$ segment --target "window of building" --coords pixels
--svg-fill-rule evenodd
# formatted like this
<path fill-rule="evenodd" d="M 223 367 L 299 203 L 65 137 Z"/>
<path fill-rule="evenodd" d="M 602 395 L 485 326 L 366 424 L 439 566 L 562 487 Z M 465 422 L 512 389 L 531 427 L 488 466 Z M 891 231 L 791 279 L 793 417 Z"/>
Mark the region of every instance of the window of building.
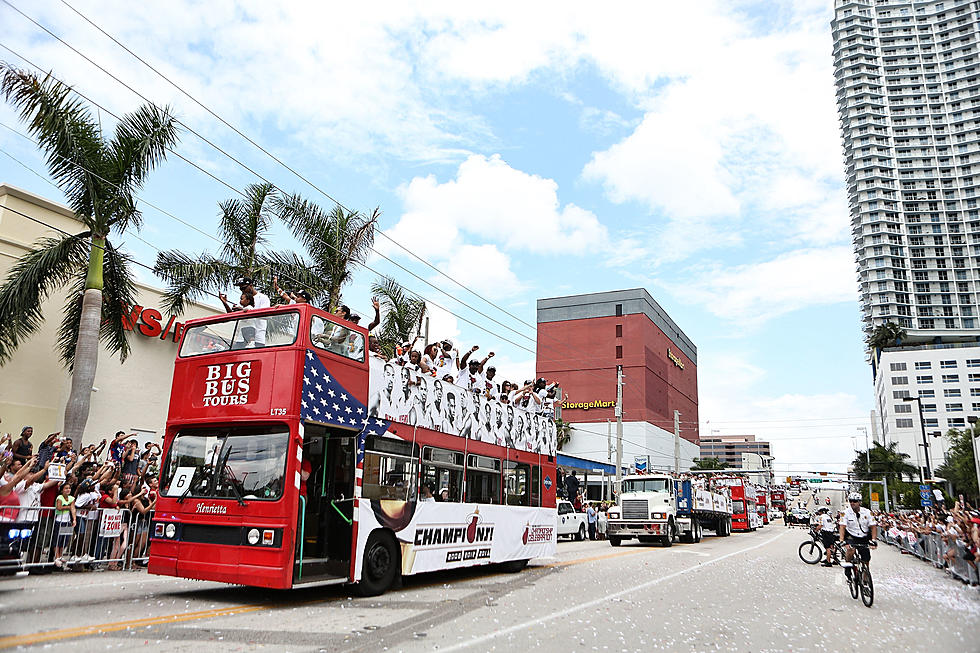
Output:
<path fill-rule="evenodd" d="M 969 367 L 980 367 L 980 359 L 967 359 L 966 362 L 966 366 Z"/>
<path fill-rule="evenodd" d="M 949 374 L 947 375 L 942 375 L 942 383 L 959 383 L 959 378 L 957 374 Z"/>
<path fill-rule="evenodd" d="M 923 389 L 919 391 L 919 398 L 935 398 L 935 391 L 931 389 L 925 390 L 927 389 Z"/>
<path fill-rule="evenodd" d="M 980 383 L 980 374 L 969 374 L 968 377 L 969 382 L 974 383 Z"/>
<path fill-rule="evenodd" d="M 930 375 L 921 375 L 916 377 L 917 384 L 928 384 L 933 382 L 933 377 Z M 904 377 L 893 377 L 893 384 L 895 384 L 894 381 L 895 378 L 906 378 Z"/>
<path fill-rule="evenodd" d="M 924 421 L 926 428 L 938 428 L 938 418 L 929 418 Z"/>
<path fill-rule="evenodd" d="M 940 361 L 941 368 L 946 369 L 956 368 L 957 364 L 955 360 Z"/>
<path fill-rule="evenodd" d="M 620 359 L 624 358 L 623 357 L 623 347 L 619 345 L 617 345 L 615 349 L 615 358 Z"/>
<path fill-rule="evenodd" d="M 911 403 L 902 402 L 904 403 L 895 404 L 894 409 L 895 413 L 911 413 L 912 409 Z"/>
<path fill-rule="evenodd" d="M 615 316 L 620 317 L 623 315 L 623 311 L 622 304 L 616 304 L 615 307 Z"/>
<path fill-rule="evenodd" d="M 961 397 L 961 389 L 944 389 L 944 397 L 951 398 Z"/>
<path fill-rule="evenodd" d="M 615 327 L 615 337 L 620 338 L 623 336 L 623 325 L 619 324 L 618 323 Z"/>
<path fill-rule="evenodd" d="M 912 428 L 913 424 L 913 419 L 896 419 L 896 428 Z"/>
<path fill-rule="evenodd" d="M 945 406 L 947 412 L 963 412 L 963 407 L 962 403 L 946 403 Z"/>
<path fill-rule="evenodd" d="M 909 397 L 911 393 L 907 390 L 893 390 L 893 399 L 901 399 L 905 397 Z"/>
<path fill-rule="evenodd" d="M 927 370 L 931 369 L 931 362 L 926 361 L 924 362 L 915 362 L 915 370 Z"/>
<path fill-rule="evenodd" d="M 947 423 L 948 427 L 953 428 L 961 428 L 965 426 L 965 418 L 948 418 Z"/>
<path fill-rule="evenodd" d="M 937 412 L 937 405 L 935 404 L 922 404 L 922 408 L 923 412 Z"/>

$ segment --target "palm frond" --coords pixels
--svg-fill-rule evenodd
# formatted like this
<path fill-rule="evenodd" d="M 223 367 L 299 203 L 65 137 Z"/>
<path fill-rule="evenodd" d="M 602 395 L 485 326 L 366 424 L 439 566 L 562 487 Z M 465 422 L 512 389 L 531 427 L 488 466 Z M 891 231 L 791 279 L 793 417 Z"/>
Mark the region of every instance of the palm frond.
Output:
<path fill-rule="evenodd" d="M 327 296 L 327 291 L 322 277 L 315 269 L 309 261 L 294 252 L 265 252 L 260 254 L 258 267 L 263 271 L 262 280 L 268 285 L 267 292 L 272 290 L 272 276 L 279 276 L 279 286 L 284 289 L 299 290 L 306 290 L 311 293 L 314 303 L 321 303 Z"/>
<path fill-rule="evenodd" d="M 273 216 L 273 203 L 279 193 L 274 185 L 268 183 L 250 184 L 245 189 L 245 198 L 228 200 L 220 204 L 221 212 L 219 223 L 219 233 L 224 245 L 222 256 L 228 262 L 247 270 L 249 274 L 254 274 L 251 269 L 256 263 L 258 253 L 263 246 L 267 244 L 267 236 Z"/>
<path fill-rule="evenodd" d="M 21 342 L 37 331 L 43 323 L 42 304 L 52 291 L 64 286 L 74 277 L 79 277 L 84 286 L 90 233 L 86 232 L 78 235 L 42 238 L 11 267 L 3 284 L 0 288 L 0 363 L 8 361 Z"/>
<path fill-rule="evenodd" d="M 46 155 L 48 168 L 52 177 L 65 193 L 72 208 L 80 220 L 86 221 L 91 229 L 95 225 L 89 222 L 96 214 L 93 189 L 98 181 L 86 170 L 93 170 L 104 157 L 105 148 L 97 123 L 78 98 L 72 96 L 71 89 L 48 75 L 42 79 L 33 73 L 19 69 L 0 61 L 0 93 L 19 110 L 21 119 L 27 124 L 28 129 Z"/>
<path fill-rule="evenodd" d="M 159 252 L 154 267 L 154 272 L 170 285 L 164 295 L 163 307 L 169 312 L 179 315 L 184 312 L 187 301 L 201 299 L 207 292 L 224 290 L 241 271 L 231 266 L 225 261 L 207 254 L 191 255 L 175 250 Z"/>
<path fill-rule="evenodd" d="M 100 331 L 100 339 L 110 353 L 119 355 L 120 361 L 124 363 L 130 352 L 130 347 L 127 337 L 127 332 L 123 326 L 123 314 L 137 302 L 137 293 L 129 261 L 114 247 L 107 242 L 105 254 L 102 320 Z"/>
<path fill-rule="evenodd" d="M 111 180 L 119 185 L 112 197 L 122 200 L 108 212 L 111 227 L 122 233 L 130 225 L 139 227 L 142 216 L 136 208 L 131 194 L 141 187 L 149 172 L 165 160 L 168 150 L 177 144 L 178 136 L 178 126 L 176 118 L 169 109 L 147 104 L 124 116 L 117 126 L 114 137 L 108 145 L 106 166 L 113 168 L 108 173 Z"/>
<path fill-rule="evenodd" d="M 372 294 L 377 297 L 384 310 L 380 329 L 377 335 L 380 344 L 385 351 L 393 351 L 394 347 L 405 341 L 410 341 L 421 332 L 421 327 L 426 311 L 426 306 L 424 300 L 410 296 L 400 284 L 390 277 L 382 277 L 380 281 L 371 285 Z"/>

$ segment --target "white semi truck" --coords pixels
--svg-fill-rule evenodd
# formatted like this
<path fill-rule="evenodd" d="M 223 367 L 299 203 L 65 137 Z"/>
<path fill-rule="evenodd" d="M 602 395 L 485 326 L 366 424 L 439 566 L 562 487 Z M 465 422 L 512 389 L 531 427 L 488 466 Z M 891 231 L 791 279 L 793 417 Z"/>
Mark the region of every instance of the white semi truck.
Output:
<path fill-rule="evenodd" d="M 719 536 L 728 536 L 731 532 L 732 503 L 729 495 L 722 492 L 713 492 L 693 486 L 691 480 L 678 480 L 666 474 L 646 474 L 623 477 L 618 504 L 608 511 L 607 535 L 611 546 L 619 546 L 623 540 L 635 537 L 642 542 L 658 541 L 664 546 L 671 546 L 675 539 L 695 543 L 701 540 L 704 529 L 713 531 Z"/>

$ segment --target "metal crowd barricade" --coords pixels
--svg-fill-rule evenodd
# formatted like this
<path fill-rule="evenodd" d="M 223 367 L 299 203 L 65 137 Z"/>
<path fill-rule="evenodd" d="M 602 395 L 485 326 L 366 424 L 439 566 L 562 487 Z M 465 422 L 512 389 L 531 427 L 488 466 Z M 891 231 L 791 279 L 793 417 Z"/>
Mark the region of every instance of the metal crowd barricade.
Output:
<path fill-rule="evenodd" d="M 23 539 L 21 549 L 23 566 L 28 570 L 42 568 L 60 568 L 73 571 L 130 569 L 145 565 L 148 558 L 148 546 L 152 512 L 143 513 L 127 509 L 76 509 L 76 524 L 72 525 L 69 511 L 58 515 L 55 508 L 22 508 L 15 523 L 20 530 L 30 529 L 31 535 Z"/>
<path fill-rule="evenodd" d="M 911 542 L 906 532 L 900 531 L 897 538 L 886 532 L 879 536 L 880 540 L 907 552 L 940 568 L 945 566 L 945 555 L 951 547 L 955 549 L 955 556 L 949 561 L 948 570 L 953 577 L 965 583 L 975 586 L 980 585 L 980 576 L 976 566 L 965 559 L 966 547 L 965 543 L 959 540 L 952 543 L 945 542 L 942 535 L 936 533 L 922 534 L 915 534 Z"/>

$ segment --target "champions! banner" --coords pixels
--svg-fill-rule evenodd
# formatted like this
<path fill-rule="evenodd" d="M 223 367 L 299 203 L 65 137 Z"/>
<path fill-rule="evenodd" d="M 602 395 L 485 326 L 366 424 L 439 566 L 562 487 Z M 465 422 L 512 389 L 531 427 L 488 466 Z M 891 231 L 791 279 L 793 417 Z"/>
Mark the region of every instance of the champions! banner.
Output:
<path fill-rule="evenodd" d="M 536 414 L 519 407 L 503 403 L 427 375 L 415 374 L 411 369 L 371 357 L 368 416 L 421 427 L 465 437 L 475 440 L 546 455 L 554 455 L 556 451 L 557 435 L 554 421 L 548 416 Z"/>
<path fill-rule="evenodd" d="M 402 574 L 409 574 L 508 561 L 554 556 L 557 542 L 556 509 L 463 503 L 360 500 L 357 551 L 364 551 L 371 532 L 380 527 L 393 529 L 401 549 Z M 355 572 L 356 578 L 360 580 L 362 557 L 358 555 Z"/>

